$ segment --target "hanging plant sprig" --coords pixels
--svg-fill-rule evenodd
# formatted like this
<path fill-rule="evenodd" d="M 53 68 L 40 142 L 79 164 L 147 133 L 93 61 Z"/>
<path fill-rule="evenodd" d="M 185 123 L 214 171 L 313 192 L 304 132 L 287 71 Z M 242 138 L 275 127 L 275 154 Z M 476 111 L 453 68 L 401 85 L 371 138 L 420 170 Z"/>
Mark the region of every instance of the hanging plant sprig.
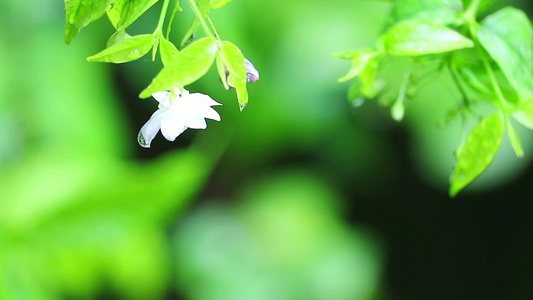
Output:
<path fill-rule="evenodd" d="M 400 57 L 416 59 L 437 57 L 446 64 L 441 65 L 448 71 L 462 98 L 450 113 L 443 112 L 447 120 L 458 116 L 462 116 L 462 124 L 471 121 L 471 115 L 481 115 L 473 129 L 461 140 L 456 152 L 456 163 L 451 177 L 449 195 L 454 196 L 485 171 L 492 162 L 501 145 L 505 131 L 518 158 L 524 155 L 520 140 L 511 122 L 511 117 L 529 129 L 533 129 L 533 31 L 530 20 L 523 11 L 510 7 L 506 7 L 478 21 L 480 11 L 485 10 L 492 1 L 472 0 L 422 0 L 418 1 L 396 0 L 386 27 L 380 38 L 376 49 L 351 50 L 340 53 L 336 57 L 352 60 L 352 67 L 346 76 L 342 77 L 339 82 L 356 79 L 349 92 L 349 99 L 360 104 L 361 99 L 384 98 L 392 93 L 397 95 L 397 101 L 389 103 L 393 118 L 398 121 L 403 118 L 407 86 L 416 91 L 416 81 L 405 81 L 399 89 L 378 79 L 382 61 L 386 58 L 393 60 Z M 482 108 L 478 109 L 477 103 L 491 103 L 494 111 L 486 115 Z M 406 73 L 416 73 L 417 69 L 408 69 Z"/>
<path fill-rule="evenodd" d="M 158 109 L 140 131 L 138 137 L 139 144 L 144 147 L 149 147 L 154 137 L 160 130 L 166 139 L 172 141 L 188 128 L 203 129 L 207 127 L 205 119 L 220 120 L 220 115 L 211 107 L 220 104 L 206 95 L 199 93 L 190 93 L 184 87 L 204 76 L 215 62 L 223 85 L 227 90 L 236 89 L 238 102 L 241 112 L 248 102 L 248 92 L 246 86 L 247 82 L 256 82 L 259 78 L 259 73 L 252 63 L 244 57 L 239 48 L 230 41 L 222 41 L 209 15 L 209 10 L 224 7 L 232 0 L 188 0 L 195 15 L 193 24 L 183 39 L 181 52 L 170 40 L 170 32 L 176 12 L 182 11 L 179 0 L 174 0 L 174 7 L 164 36 L 163 28 L 171 0 L 164 0 L 157 25 L 153 33 L 130 36 L 125 30 L 159 0 L 95 0 L 91 1 L 73 0 L 65 0 L 65 8 L 67 24 L 65 28 L 65 43 L 70 43 L 77 33 L 88 24 L 106 14 L 116 31 L 108 40 L 106 49 L 92 56 L 88 57 L 88 61 L 116 63 L 125 63 L 141 58 L 153 49 L 151 60 L 155 60 L 158 49 L 164 67 L 155 77 L 149 86 L 140 93 L 141 98 L 153 97 L 159 103 Z M 194 41 L 195 33 L 200 25 L 207 36 Z"/>

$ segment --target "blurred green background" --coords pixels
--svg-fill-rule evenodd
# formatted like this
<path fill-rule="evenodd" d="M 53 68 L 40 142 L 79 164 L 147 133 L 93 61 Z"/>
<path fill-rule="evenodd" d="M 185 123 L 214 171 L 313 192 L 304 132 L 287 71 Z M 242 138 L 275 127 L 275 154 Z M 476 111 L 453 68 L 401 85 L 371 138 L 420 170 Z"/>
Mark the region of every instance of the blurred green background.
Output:
<path fill-rule="evenodd" d="M 386 19 L 391 4 L 378 1 L 254 1 L 236 0 L 211 15 L 222 37 L 236 43 L 261 72 L 261 81 L 249 85 L 250 103 L 240 114 L 234 92 L 225 91 L 214 69 L 188 90 L 207 94 L 225 105 L 217 108 L 223 121 L 209 123 L 207 131 L 188 130 L 172 144 L 159 135 L 148 150 L 137 146 L 136 133 L 157 107 L 155 100 L 140 100 L 137 96 L 162 66 L 146 57 L 124 65 L 89 64 L 84 58 L 103 49 L 113 27 L 104 18 L 85 28 L 69 47 L 63 44 L 63 1 L 7 0 L 0 2 L 0 210 L 0 299 L 340 299 L 531 299 L 533 295 L 533 210 L 531 190 L 533 143 L 532 133 L 520 130 L 527 155 L 517 160 L 506 141 L 487 173 L 457 198 L 447 198 L 448 177 L 453 167 L 453 151 L 459 140 L 458 122 L 441 129 L 435 124 L 459 97 L 446 78 L 440 78 L 407 105 L 406 119 L 400 124 L 391 121 L 388 111 L 371 102 L 355 109 L 345 98 L 347 85 L 335 82 L 349 67 L 348 62 L 332 59 L 330 54 L 349 48 L 373 47 Z M 128 30 L 130 34 L 149 33 L 155 28 L 161 4 L 157 4 Z M 187 3 L 183 3 L 184 12 L 177 15 L 171 39 L 178 43 L 193 19 Z M 508 4 L 533 12 L 530 1 L 498 1 L 493 10 Z"/>

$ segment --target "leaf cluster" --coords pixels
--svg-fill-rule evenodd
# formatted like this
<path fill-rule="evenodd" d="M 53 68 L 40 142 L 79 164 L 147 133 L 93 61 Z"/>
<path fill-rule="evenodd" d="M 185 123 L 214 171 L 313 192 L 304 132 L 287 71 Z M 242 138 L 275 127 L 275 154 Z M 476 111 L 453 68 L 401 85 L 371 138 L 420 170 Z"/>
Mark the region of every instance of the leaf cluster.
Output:
<path fill-rule="evenodd" d="M 446 122 L 460 117 L 463 123 L 471 121 L 473 115 L 479 115 L 475 120 L 476 124 L 460 143 L 456 151 L 456 164 L 451 177 L 450 195 L 454 196 L 487 169 L 500 147 L 505 131 L 518 158 L 524 154 L 519 137 L 513 127 L 511 118 L 533 130 L 533 32 L 530 21 L 524 12 L 516 8 L 506 7 L 479 21 L 477 16 L 493 2 L 488 0 L 472 0 L 468 1 L 452 0 L 396 0 L 386 26 L 375 49 L 349 50 L 333 56 L 350 60 L 353 67 L 338 81 L 343 82 L 356 78 L 348 93 L 349 100 L 361 103 L 362 99 L 385 98 L 392 94 L 386 89 L 391 85 L 382 81 L 379 73 L 384 61 L 407 58 L 417 63 L 426 60 L 438 60 L 437 72 L 447 72 L 453 79 L 461 98 L 456 107 L 446 114 Z M 399 122 L 403 118 L 405 99 L 412 97 L 411 91 L 416 91 L 418 82 L 413 79 L 419 70 L 414 67 L 406 70 L 401 86 L 393 93 L 396 100 L 389 101 L 392 117 Z M 494 109 L 487 115 L 475 111 L 481 103 L 490 103 Z"/>
<path fill-rule="evenodd" d="M 179 49 L 169 38 L 172 22 L 177 12 L 182 11 L 179 0 L 173 1 L 174 7 L 164 36 L 163 27 L 171 0 L 164 0 L 160 17 L 156 29 L 150 34 L 143 34 L 131 36 L 126 32 L 127 28 L 159 0 L 65 0 L 65 11 L 67 23 L 65 29 L 65 43 L 69 44 L 80 30 L 92 22 L 106 14 L 116 31 L 108 40 L 106 49 L 87 58 L 88 61 L 114 63 L 124 63 L 136 60 L 146 55 L 152 50 L 152 60 L 155 60 L 158 51 L 164 66 L 148 87 L 141 92 L 140 97 L 147 98 L 156 92 L 182 88 L 194 82 L 203 76 L 215 62 L 219 72 L 220 78 L 226 89 L 235 88 L 241 110 L 245 107 L 248 101 L 248 93 L 246 87 L 247 72 L 245 64 L 245 59 L 240 49 L 230 42 L 221 40 L 209 16 L 210 10 L 222 8 L 232 0 L 188 0 L 195 15 L 192 25 L 183 38 Z M 196 33 L 201 26 L 207 37 L 195 40 Z"/>

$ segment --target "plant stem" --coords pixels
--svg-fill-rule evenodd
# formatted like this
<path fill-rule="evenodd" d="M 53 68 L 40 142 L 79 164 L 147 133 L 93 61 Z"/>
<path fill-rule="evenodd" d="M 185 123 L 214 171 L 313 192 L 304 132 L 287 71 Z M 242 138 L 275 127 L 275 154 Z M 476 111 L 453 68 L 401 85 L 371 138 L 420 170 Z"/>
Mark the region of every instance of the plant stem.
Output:
<path fill-rule="evenodd" d="M 206 34 L 208 36 L 212 38 L 215 38 L 213 34 L 210 30 L 206 23 L 204 18 L 199 9 L 195 1 L 196 0 L 188 0 L 198 19 Z"/>
<path fill-rule="evenodd" d="M 491 81 L 491 83 L 496 94 L 498 99 L 504 108 L 507 108 L 508 106 L 507 102 L 502 92 L 493 70 L 485 56 L 483 52 L 478 48 L 478 52 L 481 58 L 483 64 L 488 74 Z"/>
<path fill-rule="evenodd" d="M 160 33 L 162 32 L 162 28 L 164 24 L 164 22 L 168 8 L 170 0 L 164 0 L 163 6 L 162 9 L 158 23 L 156 29 L 154 33 Z"/>
<path fill-rule="evenodd" d="M 216 38 L 221 41 L 220 35 L 218 33 L 214 25 L 214 24 L 209 16 L 207 16 L 207 19 L 214 33 Z"/>
<path fill-rule="evenodd" d="M 466 105 L 464 106 L 468 108 L 470 103 L 468 98 L 466 92 L 460 82 L 457 72 L 457 68 L 454 63 L 448 62 L 448 67 L 449 67 L 452 79 L 457 87 L 464 101 L 462 102 Z"/>
<path fill-rule="evenodd" d="M 463 18 L 466 22 L 466 23 L 470 24 L 474 22 L 475 22 L 477 13 L 481 2 L 481 0 L 473 0 L 468 7 L 465 12 L 463 16 Z"/>
<path fill-rule="evenodd" d="M 500 109 L 505 110 L 509 106 L 502 92 L 499 84 L 497 80 L 494 72 L 485 54 L 482 49 L 479 41 L 477 35 L 476 27 L 479 26 L 475 20 L 469 24 L 468 28 L 471 35 L 475 42 L 475 48 L 489 77 L 494 91 L 500 104 Z M 474 5 L 474 2 L 480 2 L 475 0 L 474 0 L 471 6 Z"/>

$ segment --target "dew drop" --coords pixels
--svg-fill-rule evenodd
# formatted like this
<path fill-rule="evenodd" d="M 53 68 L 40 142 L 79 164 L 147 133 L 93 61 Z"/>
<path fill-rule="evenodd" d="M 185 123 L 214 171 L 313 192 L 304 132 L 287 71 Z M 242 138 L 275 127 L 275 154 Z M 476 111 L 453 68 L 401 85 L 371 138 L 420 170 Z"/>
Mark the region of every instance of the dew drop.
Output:
<path fill-rule="evenodd" d="M 247 103 L 242 104 L 240 105 L 240 109 L 243 110 L 247 105 Z"/>
<path fill-rule="evenodd" d="M 150 144 L 148 143 L 147 142 L 141 131 L 139 131 L 138 135 L 137 140 L 140 146 L 144 148 L 150 148 Z"/>

